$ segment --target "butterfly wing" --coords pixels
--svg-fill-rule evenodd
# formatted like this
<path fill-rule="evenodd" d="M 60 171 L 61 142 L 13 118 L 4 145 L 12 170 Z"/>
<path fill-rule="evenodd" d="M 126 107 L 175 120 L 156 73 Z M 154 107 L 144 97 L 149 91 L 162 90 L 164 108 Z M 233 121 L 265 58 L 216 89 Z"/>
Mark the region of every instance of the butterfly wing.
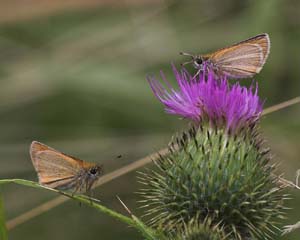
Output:
<path fill-rule="evenodd" d="M 38 174 L 39 179 L 39 183 L 45 186 L 53 188 L 66 189 L 72 188 L 76 185 L 76 181 L 82 168 L 83 161 L 64 154 L 41 143 L 34 141 L 31 145 L 30 149 L 30 153 L 33 164 Z"/>
<path fill-rule="evenodd" d="M 268 56 L 270 48 L 270 42 L 268 34 L 262 34 L 254 37 L 231 46 L 226 48 L 221 49 L 211 54 L 209 58 L 218 71 L 225 75 L 232 77 L 241 78 L 250 77 L 257 73 L 259 73 L 263 66 Z"/>

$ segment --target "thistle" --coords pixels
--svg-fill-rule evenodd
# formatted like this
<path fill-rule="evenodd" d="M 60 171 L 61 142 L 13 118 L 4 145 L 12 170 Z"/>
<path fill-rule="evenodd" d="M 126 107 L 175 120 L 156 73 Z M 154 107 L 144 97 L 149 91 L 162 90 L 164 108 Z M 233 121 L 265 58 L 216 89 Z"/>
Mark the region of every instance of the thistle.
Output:
<path fill-rule="evenodd" d="M 242 87 L 237 83 L 231 86 L 229 84 L 226 77 L 216 77 L 213 71 L 201 72 L 196 79 L 188 73 L 184 68 L 180 72 L 173 66 L 174 74 L 178 84 L 179 90 L 175 90 L 166 79 L 162 72 L 161 74 L 163 81 L 168 87 L 164 88 L 162 84 L 153 77 L 147 78 L 156 97 L 165 105 L 165 109 L 167 113 L 178 115 L 191 120 L 198 125 L 208 123 L 212 126 L 216 126 L 220 128 L 224 128 L 229 131 L 236 131 L 251 126 L 256 123 L 260 116 L 262 111 L 262 103 L 257 95 L 258 91 L 257 85 L 253 93 L 253 85 L 249 89 Z"/>
<path fill-rule="evenodd" d="M 211 219 L 212 223 L 220 226 L 230 239 L 272 239 L 275 234 L 279 222 L 284 216 L 284 208 L 283 203 L 287 196 L 284 192 L 275 172 L 277 166 L 270 164 L 271 156 L 265 147 L 258 131 L 258 121 L 262 111 L 262 105 L 257 93 L 257 86 L 254 90 L 242 87 L 237 83 L 231 86 L 225 78 L 216 78 L 213 72 L 202 73 L 197 79 L 192 78 L 184 69 L 180 73 L 173 67 L 180 90 L 174 90 L 168 83 L 169 91 L 153 78 L 148 79 L 156 96 L 166 107 L 166 112 L 179 115 L 192 119 L 194 126 L 173 140 L 170 145 L 168 154 L 160 157 L 155 161 L 156 169 L 141 174 L 140 180 L 145 185 L 140 191 L 142 198 L 141 202 L 149 219 L 149 224 L 172 236 L 180 236 L 183 230 L 191 220 L 197 217 L 199 225 L 205 223 L 205 219 Z"/>

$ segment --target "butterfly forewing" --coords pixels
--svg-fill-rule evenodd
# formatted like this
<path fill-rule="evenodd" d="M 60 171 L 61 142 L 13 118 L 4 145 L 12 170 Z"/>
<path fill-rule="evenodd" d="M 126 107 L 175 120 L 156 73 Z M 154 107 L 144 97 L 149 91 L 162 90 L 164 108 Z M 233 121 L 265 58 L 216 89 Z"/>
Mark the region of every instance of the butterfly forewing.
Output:
<path fill-rule="evenodd" d="M 259 45 L 262 49 L 263 57 L 264 62 L 268 56 L 268 55 L 270 51 L 270 42 L 269 35 L 265 33 L 264 33 L 248 39 L 234 45 L 246 44 L 244 43 L 253 44 Z"/>
<path fill-rule="evenodd" d="M 227 75 L 234 77 L 249 77 L 257 73 L 261 70 L 264 61 L 263 58 L 263 54 L 260 46 L 251 44 L 245 44 L 234 49 L 224 50 L 224 53 L 216 53 L 211 59 L 214 65 L 222 74 Z"/>
<path fill-rule="evenodd" d="M 262 34 L 257 36 L 241 42 L 237 44 L 219 50 L 213 53 L 208 55 L 210 60 L 217 72 L 227 76 L 241 78 L 246 77 L 250 77 L 257 73 L 259 73 L 263 66 L 265 62 L 269 52 L 270 44 L 269 38 L 267 34 Z"/>
<path fill-rule="evenodd" d="M 76 159 L 66 155 L 51 148 L 43 144 L 37 142 L 33 142 L 31 146 L 30 152 L 32 161 L 35 168 L 38 174 L 40 184 L 42 184 L 49 187 L 54 188 L 67 184 L 77 178 L 80 171 L 82 167 L 82 160 Z"/>

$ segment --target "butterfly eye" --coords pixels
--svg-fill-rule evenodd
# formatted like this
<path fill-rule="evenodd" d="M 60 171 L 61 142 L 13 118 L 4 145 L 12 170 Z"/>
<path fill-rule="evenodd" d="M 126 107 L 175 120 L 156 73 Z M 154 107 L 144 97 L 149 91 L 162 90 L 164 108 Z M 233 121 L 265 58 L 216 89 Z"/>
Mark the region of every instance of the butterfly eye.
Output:
<path fill-rule="evenodd" d="M 202 58 L 196 58 L 195 61 L 198 65 L 201 65 L 203 62 Z"/>
<path fill-rule="evenodd" d="M 98 172 L 96 168 L 91 168 L 89 172 L 90 172 L 90 174 L 94 175 L 98 173 L 96 172 Z"/>

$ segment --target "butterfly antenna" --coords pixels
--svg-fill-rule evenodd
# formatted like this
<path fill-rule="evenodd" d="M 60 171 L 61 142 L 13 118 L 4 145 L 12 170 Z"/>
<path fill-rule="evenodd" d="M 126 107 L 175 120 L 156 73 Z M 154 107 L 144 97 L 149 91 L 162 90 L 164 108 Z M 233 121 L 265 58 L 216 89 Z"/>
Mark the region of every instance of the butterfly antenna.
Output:
<path fill-rule="evenodd" d="M 186 62 L 180 64 L 181 66 L 185 66 L 186 65 L 194 62 L 195 60 L 195 56 L 189 53 L 184 52 L 180 52 L 179 54 L 185 56 L 191 57 L 191 60 L 190 61 L 186 61 Z"/>
<path fill-rule="evenodd" d="M 125 203 L 119 198 L 120 197 L 116 195 L 117 198 L 125 209 L 131 216 L 133 215 L 129 208 L 125 205 Z"/>
<path fill-rule="evenodd" d="M 179 52 L 179 54 L 184 56 L 188 56 L 194 59 L 194 55 L 189 53 L 183 52 Z"/>
<path fill-rule="evenodd" d="M 194 60 L 190 60 L 192 61 L 188 61 L 180 64 L 181 66 L 185 66 L 186 65 L 194 62 Z"/>

